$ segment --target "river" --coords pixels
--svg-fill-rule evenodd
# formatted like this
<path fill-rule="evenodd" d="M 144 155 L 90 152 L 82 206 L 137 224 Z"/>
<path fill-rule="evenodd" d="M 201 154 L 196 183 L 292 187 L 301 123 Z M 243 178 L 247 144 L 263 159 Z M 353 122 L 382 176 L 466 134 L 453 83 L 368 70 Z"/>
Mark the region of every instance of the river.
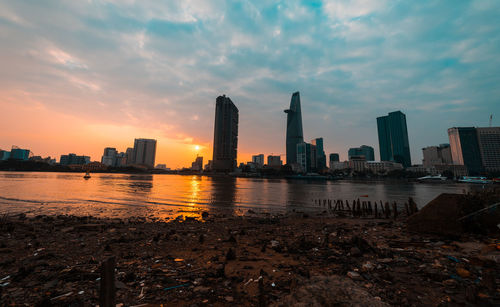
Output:
<path fill-rule="evenodd" d="M 128 217 L 135 216 L 161 218 L 170 218 L 179 215 L 196 215 L 203 211 L 222 211 L 239 215 L 244 214 L 250 209 L 256 212 L 285 213 L 293 210 L 300 211 L 319 209 L 313 200 L 322 199 L 355 199 L 360 197 L 364 200 L 379 201 L 395 201 L 402 204 L 412 196 L 420 208 L 441 193 L 462 193 L 471 189 L 471 185 L 455 183 L 420 183 L 401 181 L 315 181 L 311 182 L 274 179 L 218 177 L 173 175 L 117 174 L 93 174 L 91 179 L 85 180 L 82 173 L 16 172 L 0 172 L 0 214 L 12 214 L 22 212 L 30 214 L 56 214 L 90 215 L 104 217 Z"/>

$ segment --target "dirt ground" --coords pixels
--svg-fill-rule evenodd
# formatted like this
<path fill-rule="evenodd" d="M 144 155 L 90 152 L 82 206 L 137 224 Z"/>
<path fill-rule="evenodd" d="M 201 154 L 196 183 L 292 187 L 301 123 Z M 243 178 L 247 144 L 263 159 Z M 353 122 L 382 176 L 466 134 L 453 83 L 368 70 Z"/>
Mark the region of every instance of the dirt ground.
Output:
<path fill-rule="evenodd" d="M 459 305 L 500 305 L 500 238 L 467 235 L 441 237 L 407 232 L 405 219 L 340 218 L 297 214 L 284 216 L 262 216 L 252 215 L 236 217 L 204 213 L 202 219 L 177 219 L 168 223 L 135 218 L 125 220 L 67 216 L 47 216 L 27 217 L 23 215 L 4 217 L 0 222 L 0 293 L 2 306 L 90 306 L 99 304 L 100 263 L 112 255 L 116 261 L 116 303 L 122 306 L 155 306 L 161 304 L 169 306 L 294 306 L 374 306 L 397 305 L 413 306 L 424 305 L 438 306 Z"/>

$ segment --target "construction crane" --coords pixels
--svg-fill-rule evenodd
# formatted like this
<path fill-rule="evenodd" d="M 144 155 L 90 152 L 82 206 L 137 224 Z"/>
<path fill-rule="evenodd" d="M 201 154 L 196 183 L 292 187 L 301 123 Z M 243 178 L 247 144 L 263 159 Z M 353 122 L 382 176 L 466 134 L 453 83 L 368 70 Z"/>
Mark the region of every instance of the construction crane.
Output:
<path fill-rule="evenodd" d="M 492 127 L 492 122 L 493 114 L 490 115 L 489 123 L 489 127 Z"/>

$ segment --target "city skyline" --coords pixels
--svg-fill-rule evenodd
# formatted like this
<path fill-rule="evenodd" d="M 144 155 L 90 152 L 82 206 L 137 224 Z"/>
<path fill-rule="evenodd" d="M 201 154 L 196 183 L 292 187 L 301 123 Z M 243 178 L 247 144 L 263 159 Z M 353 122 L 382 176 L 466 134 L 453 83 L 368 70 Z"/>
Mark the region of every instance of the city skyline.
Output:
<path fill-rule="evenodd" d="M 492 1 L 421 3 L 394 3 L 387 1 L 354 1 L 350 3 L 325 1 L 295 2 L 258 2 L 233 4 L 222 1 L 185 1 L 179 4 L 159 4 L 146 1 L 118 3 L 109 1 L 38 3 L 17 1 L 0 3 L 0 58 L 4 64 L 0 76 L 0 128 L 2 132 L 0 148 L 9 149 L 12 144 L 31 149 L 37 155 L 57 157 L 68 152 L 91 156 L 92 160 L 99 161 L 103 148 L 110 146 L 124 149 L 130 146 L 130 139 L 141 137 L 158 139 L 157 161 L 173 168 L 189 166 L 196 155 L 211 157 L 213 136 L 212 101 L 223 92 L 237 102 L 241 115 L 237 162 L 248 162 L 255 153 L 285 154 L 283 109 L 288 107 L 290 92 L 301 91 L 303 101 L 302 117 L 307 138 L 323 136 L 326 154 L 337 152 L 346 160 L 346 149 L 363 144 L 372 146 L 379 161 L 375 117 L 398 109 L 406 114 L 413 165 L 421 163 L 423 147 L 448 142 L 447 129 L 451 127 L 487 127 L 490 114 L 494 114 L 492 126 L 498 126 L 500 113 L 498 84 L 500 80 L 498 16 L 500 3 Z"/>

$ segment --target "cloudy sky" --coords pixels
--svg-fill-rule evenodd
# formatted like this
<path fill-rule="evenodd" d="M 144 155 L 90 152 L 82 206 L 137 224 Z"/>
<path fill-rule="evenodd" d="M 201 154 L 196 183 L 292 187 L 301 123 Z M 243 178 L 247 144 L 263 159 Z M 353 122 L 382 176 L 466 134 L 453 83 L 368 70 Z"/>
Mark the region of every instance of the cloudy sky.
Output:
<path fill-rule="evenodd" d="M 494 114 L 494 125 L 500 125 L 500 0 L 458 1 L 337 0 L 309 1 L 224 1 L 193 0 L 171 1 L 145 0 L 104 0 L 54 1 L 0 0 L 0 148 L 8 149 L 13 144 L 31 149 L 35 154 L 56 156 L 71 152 L 90 155 L 95 160 L 100 160 L 104 146 L 112 146 L 124 151 L 136 137 L 158 138 L 157 163 L 165 163 L 170 167 L 187 166 L 196 156 L 195 144 L 201 146 L 200 152 L 206 159 L 211 157 L 215 98 L 222 93 L 228 95 L 240 110 L 238 161 L 250 161 L 252 153 L 284 154 L 286 109 L 293 91 L 300 91 L 301 95 L 305 139 L 324 137 L 327 154 L 338 151 L 345 160 L 347 148 L 365 144 L 373 146 L 379 158 L 376 117 L 398 109 L 406 113 L 413 163 L 421 163 L 421 147 L 448 142 L 447 128 L 454 126 L 487 126 L 490 114 Z"/>

